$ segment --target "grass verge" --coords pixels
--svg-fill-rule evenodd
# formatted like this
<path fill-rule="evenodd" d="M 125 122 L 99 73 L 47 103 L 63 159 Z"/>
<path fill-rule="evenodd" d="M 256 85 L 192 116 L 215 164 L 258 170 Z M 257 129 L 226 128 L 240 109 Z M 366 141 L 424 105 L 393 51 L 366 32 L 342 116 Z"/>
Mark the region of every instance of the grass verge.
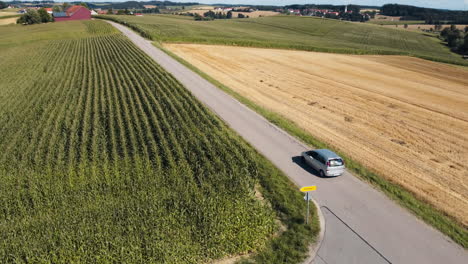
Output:
<path fill-rule="evenodd" d="M 345 160 L 348 169 L 361 178 L 376 187 L 397 203 L 406 208 L 416 216 L 443 233 L 452 239 L 457 243 L 466 249 L 468 248 L 468 231 L 463 225 L 454 219 L 435 208 L 425 201 L 420 199 L 399 185 L 380 176 L 368 169 L 358 162 L 351 159 L 344 153 L 336 151 Z M 229 88 L 200 70 L 186 61 L 160 45 L 155 44 L 169 55 L 204 78 L 242 103 L 258 113 L 274 124 L 308 145 L 312 147 L 334 149 L 330 145 L 318 139 L 288 119 L 276 113 L 258 105 Z"/>
<path fill-rule="evenodd" d="M 304 260 L 308 254 L 310 244 L 316 242 L 320 229 L 318 214 L 317 209 L 313 203 L 310 203 L 310 214 L 311 220 L 307 226 L 305 223 L 305 208 L 306 204 L 303 200 L 302 193 L 298 192 L 296 186 L 290 181 L 288 177 L 273 165 L 270 161 L 257 152 L 253 156 L 255 160 L 262 161 L 257 164 L 259 169 L 259 180 L 261 187 L 260 191 L 265 198 L 271 203 L 272 207 L 277 214 L 282 223 L 286 226 L 286 230 L 268 241 L 266 247 L 259 252 L 250 257 L 239 260 L 238 263 L 263 263 L 267 264 L 272 263 L 298 263 Z"/>

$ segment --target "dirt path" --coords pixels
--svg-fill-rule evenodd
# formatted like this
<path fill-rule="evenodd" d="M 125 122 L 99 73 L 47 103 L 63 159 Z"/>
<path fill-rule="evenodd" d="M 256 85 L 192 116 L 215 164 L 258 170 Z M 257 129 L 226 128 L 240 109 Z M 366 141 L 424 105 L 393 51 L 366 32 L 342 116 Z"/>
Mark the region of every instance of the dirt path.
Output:
<path fill-rule="evenodd" d="M 332 145 L 383 176 L 406 187 L 442 210 L 468 225 L 468 71 L 451 66 L 408 57 L 392 56 L 357 56 L 280 50 L 198 45 L 171 45 L 165 46 L 219 81 L 255 102 L 292 120 L 315 136 Z"/>

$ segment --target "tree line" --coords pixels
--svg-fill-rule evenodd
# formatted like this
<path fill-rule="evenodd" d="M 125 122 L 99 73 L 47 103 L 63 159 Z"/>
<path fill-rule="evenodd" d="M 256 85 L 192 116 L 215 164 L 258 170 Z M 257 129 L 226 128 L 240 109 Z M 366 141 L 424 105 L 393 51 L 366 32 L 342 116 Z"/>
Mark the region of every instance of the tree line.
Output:
<path fill-rule="evenodd" d="M 459 29 L 454 25 L 449 26 L 451 27 L 447 27 L 443 29 L 440 33 L 440 37 L 444 40 L 451 49 L 453 51 L 462 54 L 468 55 L 468 26 L 466 26 L 463 31 Z M 440 27 L 442 26 L 438 25 L 440 29 Z"/>
<path fill-rule="evenodd" d="M 227 13 L 221 12 L 215 12 L 211 10 L 207 12 L 206 12 L 201 15 L 197 13 L 183 13 L 179 14 L 182 15 L 193 16 L 195 21 L 208 21 L 218 19 L 232 19 L 234 16 L 232 11 L 228 11 Z M 249 16 L 241 13 L 237 13 L 237 18 L 249 18 Z"/>
<path fill-rule="evenodd" d="M 458 11 L 444 10 L 428 8 L 424 8 L 406 5 L 392 4 L 387 4 L 382 6 L 381 11 L 381 15 L 394 16 L 401 16 L 403 20 L 422 20 L 426 21 L 426 24 L 433 24 L 439 21 L 449 21 L 456 24 L 468 24 L 468 11 Z"/>

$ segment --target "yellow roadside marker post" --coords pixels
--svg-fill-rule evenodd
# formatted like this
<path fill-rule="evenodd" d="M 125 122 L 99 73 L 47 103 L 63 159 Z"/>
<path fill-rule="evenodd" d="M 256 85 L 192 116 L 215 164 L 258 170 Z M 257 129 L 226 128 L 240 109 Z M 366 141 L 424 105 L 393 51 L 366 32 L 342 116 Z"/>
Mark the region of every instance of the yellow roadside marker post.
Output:
<path fill-rule="evenodd" d="M 306 220 L 306 224 L 308 224 L 309 214 L 309 202 L 312 198 L 309 194 L 310 191 L 314 191 L 318 188 L 315 186 L 306 186 L 306 187 L 299 188 L 301 192 L 305 192 L 306 194 L 304 198 L 307 202 L 307 207 Z"/>

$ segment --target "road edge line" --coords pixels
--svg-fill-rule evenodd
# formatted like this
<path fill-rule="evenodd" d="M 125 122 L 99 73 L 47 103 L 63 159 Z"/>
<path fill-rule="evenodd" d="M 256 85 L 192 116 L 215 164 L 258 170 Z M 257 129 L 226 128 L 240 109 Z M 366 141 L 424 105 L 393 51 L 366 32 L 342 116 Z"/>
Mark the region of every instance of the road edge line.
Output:
<path fill-rule="evenodd" d="M 313 263 L 313 262 L 317 256 L 322 244 L 323 240 L 324 240 L 326 224 L 324 216 L 322 212 L 321 208 L 318 203 L 315 199 L 310 200 L 314 203 L 318 215 L 319 221 L 320 230 L 318 235 L 317 237 L 317 241 L 309 245 L 309 256 L 301 263 L 305 264 L 309 264 Z"/>

